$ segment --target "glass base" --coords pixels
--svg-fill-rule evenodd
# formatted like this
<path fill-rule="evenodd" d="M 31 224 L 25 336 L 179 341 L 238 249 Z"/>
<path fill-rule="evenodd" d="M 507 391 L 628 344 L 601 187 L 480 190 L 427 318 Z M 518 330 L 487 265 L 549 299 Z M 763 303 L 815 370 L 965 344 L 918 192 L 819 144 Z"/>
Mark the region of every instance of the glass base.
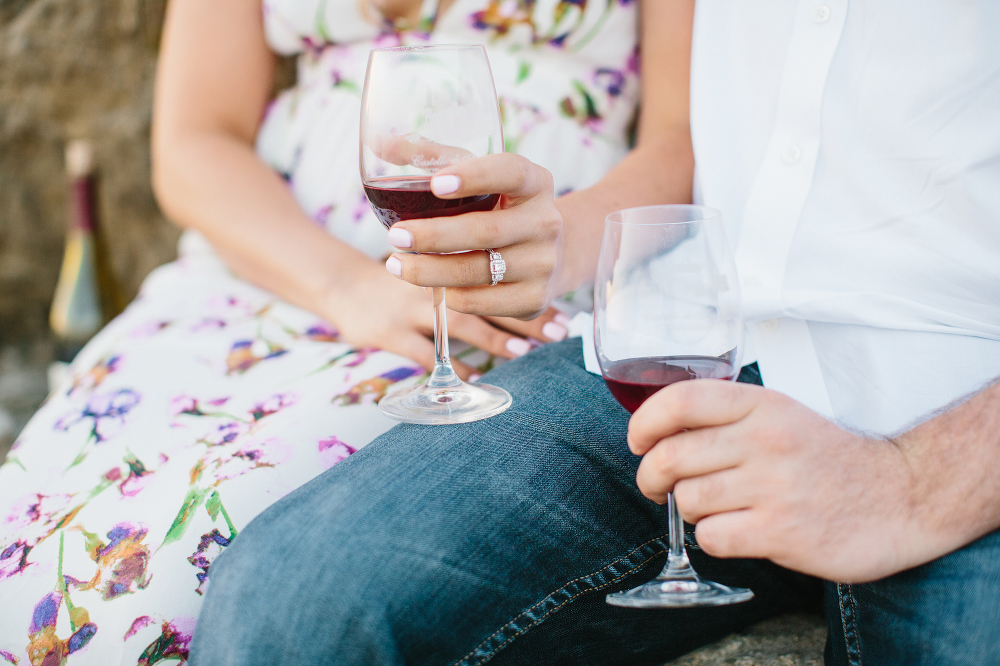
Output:
<path fill-rule="evenodd" d="M 486 384 L 462 382 L 454 386 L 430 387 L 427 383 L 387 395 L 379 401 L 380 410 L 391 418 L 406 423 L 434 425 L 466 423 L 484 419 L 500 414 L 509 408 L 512 403 L 511 395 L 504 389 Z"/>
<path fill-rule="evenodd" d="M 606 600 L 608 604 L 624 607 L 643 608 L 670 608 L 725 605 L 744 602 L 754 598 L 753 592 L 745 588 L 733 588 L 710 581 L 702 581 L 696 577 L 692 579 L 663 579 L 659 578 L 632 589 L 607 595 Z"/>

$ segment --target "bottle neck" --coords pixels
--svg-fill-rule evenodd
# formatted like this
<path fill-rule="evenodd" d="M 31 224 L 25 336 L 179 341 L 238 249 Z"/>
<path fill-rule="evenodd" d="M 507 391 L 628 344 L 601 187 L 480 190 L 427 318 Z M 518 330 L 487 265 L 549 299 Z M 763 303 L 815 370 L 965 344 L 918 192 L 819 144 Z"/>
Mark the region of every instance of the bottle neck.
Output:
<path fill-rule="evenodd" d="M 70 183 L 70 214 L 69 229 L 92 233 L 94 228 L 93 219 L 93 194 L 92 179 L 87 176 L 72 179 Z"/>

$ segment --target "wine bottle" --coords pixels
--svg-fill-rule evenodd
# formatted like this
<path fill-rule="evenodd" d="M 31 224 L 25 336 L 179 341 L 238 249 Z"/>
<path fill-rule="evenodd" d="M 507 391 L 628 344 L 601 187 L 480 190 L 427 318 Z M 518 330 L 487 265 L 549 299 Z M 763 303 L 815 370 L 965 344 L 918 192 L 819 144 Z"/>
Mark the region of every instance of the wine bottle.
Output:
<path fill-rule="evenodd" d="M 50 313 L 50 326 L 55 337 L 57 360 L 68 363 L 84 345 L 105 323 L 104 309 L 101 302 L 97 265 L 97 250 L 94 233 L 93 166 L 93 150 L 90 142 L 78 140 L 69 142 L 66 149 L 66 165 L 69 183 L 69 221 L 62 265 Z"/>

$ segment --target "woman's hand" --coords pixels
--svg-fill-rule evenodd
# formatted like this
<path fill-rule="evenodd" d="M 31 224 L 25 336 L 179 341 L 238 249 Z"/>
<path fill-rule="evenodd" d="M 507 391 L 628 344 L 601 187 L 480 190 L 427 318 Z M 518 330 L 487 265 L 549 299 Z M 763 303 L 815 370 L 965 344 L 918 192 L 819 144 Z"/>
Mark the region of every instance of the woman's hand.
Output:
<path fill-rule="evenodd" d="M 394 253 L 386 263 L 386 270 L 407 282 L 424 287 L 448 287 L 447 298 L 448 307 L 459 312 L 527 319 L 537 316 L 554 296 L 553 278 L 560 259 L 559 239 L 563 220 L 555 205 L 552 177 L 547 170 L 516 154 L 498 154 L 475 159 L 441 170 L 431 180 L 432 192 L 443 200 L 497 193 L 502 194 L 499 206 L 494 211 L 469 213 L 457 216 L 404 221 L 393 224 L 388 240 L 398 249 L 422 254 Z M 486 247 L 500 252 L 507 266 L 503 280 L 493 287 Z"/>
<path fill-rule="evenodd" d="M 387 274 L 378 262 L 370 262 L 355 275 L 350 288 L 331 293 L 315 310 L 336 325 L 345 341 L 358 346 L 374 346 L 412 359 L 430 370 L 434 364 L 432 295 L 430 291 L 400 281 Z M 545 342 L 562 340 L 567 336 L 566 316 L 551 308 L 542 315 L 528 322 L 502 318 L 486 318 L 455 312 L 448 312 L 449 334 L 487 352 L 506 358 L 521 356 L 532 348 L 524 336 Z M 453 358 L 452 363 L 458 375 L 467 380 L 476 370 Z M 448 306 L 452 295 L 448 292 Z"/>

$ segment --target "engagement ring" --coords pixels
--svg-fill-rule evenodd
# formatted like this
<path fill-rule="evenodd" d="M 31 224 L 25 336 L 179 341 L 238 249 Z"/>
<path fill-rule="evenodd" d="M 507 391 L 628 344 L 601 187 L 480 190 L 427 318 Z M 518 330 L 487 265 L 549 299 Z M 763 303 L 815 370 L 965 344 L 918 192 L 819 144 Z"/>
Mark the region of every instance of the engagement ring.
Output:
<path fill-rule="evenodd" d="M 495 286 L 498 282 L 502 281 L 506 270 L 506 263 L 499 253 L 492 249 L 488 249 L 485 251 L 489 252 L 490 258 L 489 266 L 492 279 L 492 286 Z"/>

